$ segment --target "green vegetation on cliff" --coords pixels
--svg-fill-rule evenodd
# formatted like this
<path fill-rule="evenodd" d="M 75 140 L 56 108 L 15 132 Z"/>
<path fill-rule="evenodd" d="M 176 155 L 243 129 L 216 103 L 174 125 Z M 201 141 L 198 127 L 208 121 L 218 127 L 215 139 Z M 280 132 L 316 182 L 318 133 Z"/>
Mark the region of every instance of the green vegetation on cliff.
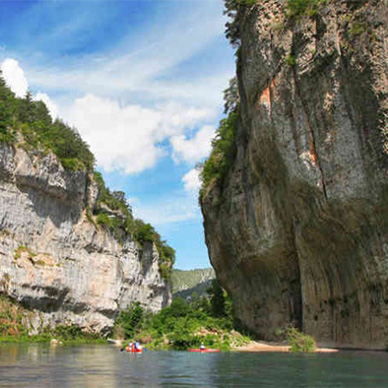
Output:
<path fill-rule="evenodd" d="M 142 247 L 146 241 L 154 243 L 159 253 L 159 267 L 161 274 L 165 279 L 169 279 L 171 275 L 171 271 L 175 260 L 175 250 L 167 244 L 166 240 L 162 240 L 161 236 L 156 231 L 152 225 L 141 220 L 133 218 L 132 209 L 125 197 L 125 193 L 121 191 L 111 191 L 106 187 L 101 173 L 94 171 L 94 179 L 98 186 L 99 190 L 99 196 L 93 214 L 96 218 L 97 224 L 108 230 L 121 242 L 125 236 L 131 235 Z"/>
<path fill-rule="evenodd" d="M 288 16 L 292 18 L 297 18 L 306 15 L 310 17 L 317 15 L 319 7 L 327 2 L 327 0 L 288 0 L 287 2 Z"/>
<path fill-rule="evenodd" d="M 42 101 L 33 101 L 31 93 L 27 93 L 26 98 L 17 98 L 6 85 L 4 79 L 0 76 L 0 142 L 6 142 L 10 144 L 17 144 L 27 150 L 38 152 L 43 154 L 51 149 L 61 162 L 64 167 L 70 170 L 91 170 L 95 162 L 94 156 L 89 149 L 89 146 L 84 142 L 75 128 L 72 128 L 58 119 L 53 121 L 46 106 Z"/>
<path fill-rule="evenodd" d="M 0 72 L 0 143 L 4 142 L 10 145 L 24 148 L 30 155 L 42 157 L 52 150 L 64 168 L 70 172 L 81 170 L 93 175 L 93 179 L 97 184 L 99 191 L 97 203 L 93 211 L 87 207 L 86 212 L 88 219 L 96 225 L 106 229 L 121 243 L 126 237 L 130 236 L 142 246 L 146 241 L 155 243 L 159 254 L 159 267 L 161 275 L 165 278 L 169 278 L 175 259 L 175 250 L 166 243 L 151 225 L 133 217 L 132 210 L 125 197 L 125 193 L 118 191 L 112 191 L 107 188 L 100 172 L 94 171 L 95 158 L 86 142 L 82 139 L 78 131 L 58 119 L 52 119 L 46 106 L 42 101 L 34 101 L 30 92 L 23 98 L 17 98 L 6 84 Z"/>
<path fill-rule="evenodd" d="M 251 8 L 256 5 L 260 6 L 263 0 L 224 0 L 225 7 L 224 14 L 228 16 L 229 20 L 225 23 L 225 34 L 233 47 L 238 48 L 241 43 L 241 35 L 240 31 L 242 18 L 242 13 L 246 10 Z M 313 17 L 317 15 L 320 6 L 324 5 L 329 0 L 286 0 L 284 1 L 287 12 L 286 14 L 289 19 L 298 19 L 304 16 Z"/>
<path fill-rule="evenodd" d="M 32 317 L 34 313 L 27 309 L 17 302 L 4 295 L 0 294 L 0 342 L 49 342 L 53 339 L 60 341 L 64 344 L 85 343 L 103 343 L 106 341 L 98 335 L 82 331 L 78 326 L 66 326 L 60 325 L 53 329 L 47 327 L 43 327 L 38 330 L 38 334 L 33 335 L 29 335 L 28 328 Z"/>
<path fill-rule="evenodd" d="M 227 118 L 221 120 L 219 127 L 216 132 L 216 136 L 212 142 L 212 150 L 211 154 L 204 164 L 201 173 L 202 187 L 199 195 L 202 196 L 207 187 L 213 184 L 218 184 L 222 186 L 225 178 L 233 163 L 235 158 L 237 149 L 236 146 L 236 141 L 237 127 L 239 118 L 239 114 L 238 110 L 230 112 Z"/>
<path fill-rule="evenodd" d="M 237 152 L 236 139 L 237 141 L 237 132 L 240 118 L 239 97 L 236 77 L 229 82 L 229 88 L 224 91 L 224 112 L 228 114 L 227 117 L 221 120 L 214 139 L 212 141 L 212 151 L 209 157 L 204 163 L 200 174 L 201 184 L 201 188 L 199 194 L 200 201 L 210 187 L 217 185 L 222 189 L 225 179 L 235 159 Z"/>

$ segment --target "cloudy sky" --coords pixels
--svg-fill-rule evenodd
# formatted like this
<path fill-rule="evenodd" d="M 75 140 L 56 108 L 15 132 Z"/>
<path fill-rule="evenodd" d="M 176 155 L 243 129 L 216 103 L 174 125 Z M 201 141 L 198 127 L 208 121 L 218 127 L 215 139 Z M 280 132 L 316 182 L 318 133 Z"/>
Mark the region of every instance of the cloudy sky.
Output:
<path fill-rule="evenodd" d="M 36 1 L 2 1 L 0 8 L 0 59 L 3 76 L 16 95 L 23 96 L 29 89 L 36 99 L 45 101 L 53 116 L 58 116 L 77 127 L 97 157 L 97 169 L 102 172 L 109 188 L 125 192 L 134 209 L 135 215 L 152 224 L 177 252 L 177 268 L 186 269 L 210 266 L 204 241 L 201 216 L 197 203 L 199 181 L 195 165 L 209 155 L 211 138 L 222 115 L 222 94 L 234 72 L 234 55 L 223 34 L 224 30 L 223 0 L 181 0 L 85 1 L 54 0 Z"/>

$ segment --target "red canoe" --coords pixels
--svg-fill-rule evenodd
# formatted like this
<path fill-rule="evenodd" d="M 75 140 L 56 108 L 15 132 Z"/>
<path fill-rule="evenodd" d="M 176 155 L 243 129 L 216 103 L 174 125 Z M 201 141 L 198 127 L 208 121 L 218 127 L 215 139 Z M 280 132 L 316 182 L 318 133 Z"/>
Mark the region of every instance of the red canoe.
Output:
<path fill-rule="evenodd" d="M 206 353 L 216 353 L 220 352 L 220 349 L 212 349 L 208 348 L 202 349 L 195 348 L 193 349 L 188 349 L 189 352 L 193 352 Z"/>
<path fill-rule="evenodd" d="M 133 348 L 132 349 L 127 346 L 125 349 L 127 352 L 134 353 L 140 353 L 144 350 L 141 349 L 137 349 Z"/>

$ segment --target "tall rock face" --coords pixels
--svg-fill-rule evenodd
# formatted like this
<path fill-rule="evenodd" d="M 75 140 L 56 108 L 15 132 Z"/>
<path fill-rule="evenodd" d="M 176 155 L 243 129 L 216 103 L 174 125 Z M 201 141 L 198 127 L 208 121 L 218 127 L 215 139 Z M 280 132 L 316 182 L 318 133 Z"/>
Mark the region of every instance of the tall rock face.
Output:
<path fill-rule="evenodd" d="M 107 232 L 95 225 L 87 215 L 96 203 L 98 190 L 92 179 L 83 172 L 68 173 L 50 152 L 45 157 L 32 156 L 22 149 L 8 146 L 3 143 L 0 147 L 0 292 L 6 294 L 31 309 L 30 332 L 37 332 L 41 327 L 75 324 L 88 331 L 105 333 L 111 329 L 118 311 L 125 308 L 133 301 L 138 301 L 146 308 L 156 311 L 170 303 L 171 295 L 169 284 L 160 276 L 158 265 L 158 252 L 152 243 L 144 244 L 143 248 L 130 239 L 120 243 Z"/>
<path fill-rule="evenodd" d="M 241 42 L 237 70 L 241 103 L 241 118 L 238 130 L 237 157 L 222 186 L 215 184 L 207 189 L 202 199 L 206 240 L 212 263 L 221 282 L 233 298 L 236 316 L 248 328 L 264 339 L 275 339 L 275 331 L 291 321 L 326 345 L 374 348 L 386 348 L 388 341 L 388 7 L 386 0 L 354 1 L 330 0 L 320 6 L 318 12 L 290 17 L 286 1 L 263 0 L 239 10 Z"/>

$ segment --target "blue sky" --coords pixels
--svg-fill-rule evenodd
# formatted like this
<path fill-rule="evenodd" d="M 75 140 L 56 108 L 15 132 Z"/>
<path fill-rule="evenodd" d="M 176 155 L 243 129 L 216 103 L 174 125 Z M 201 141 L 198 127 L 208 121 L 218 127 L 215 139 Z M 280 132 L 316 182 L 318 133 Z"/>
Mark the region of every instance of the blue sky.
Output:
<path fill-rule="evenodd" d="M 136 216 L 150 222 L 177 252 L 176 268 L 185 269 L 207 267 L 209 263 L 203 234 L 202 219 L 197 203 L 198 173 L 194 166 L 209 154 L 211 139 L 222 115 L 222 94 L 234 72 L 235 67 L 233 51 L 224 36 L 223 0 L 217 0 L 61 1 L 2 1 L 0 11 L 0 60 L 4 78 L 17 95 L 23 96 L 28 87 L 36 98 L 46 102 L 53 116 L 58 116 L 77 127 L 97 157 L 98 166 L 110 188 L 124 191 L 133 207 Z"/>

